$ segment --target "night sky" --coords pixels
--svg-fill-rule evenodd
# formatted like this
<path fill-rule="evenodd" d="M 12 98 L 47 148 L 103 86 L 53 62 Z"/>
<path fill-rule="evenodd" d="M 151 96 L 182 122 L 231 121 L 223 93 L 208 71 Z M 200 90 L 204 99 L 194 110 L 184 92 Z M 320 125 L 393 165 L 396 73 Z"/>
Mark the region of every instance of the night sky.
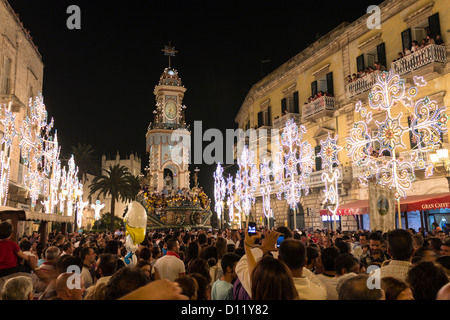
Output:
<path fill-rule="evenodd" d="M 116 2 L 101 0 L 71 1 L 59 0 L 8 0 L 12 7 L 20 16 L 25 28 L 30 30 L 34 41 L 43 57 L 44 67 L 43 95 L 49 116 L 54 118 L 62 153 L 66 155 L 70 153 L 70 146 L 80 143 L 92 144 L 99 158 L 103 153 L 114 156 L 119 149 L 122 156 L 132 153 L 140 154 L 144 167 L 148 162 L 145 147 L 145 134 L 155 106 L 153 91 L 164 68 L 168 66 L 168 59 L 161 51 L 170 41 L 178 52 L 172 60 L 172 67 L 176 68 L 187 90 L 183 103 L 187 106 L 186 119 L 193 129 L 193 121 L 202 120 L 204 130 L 209 128 L 232 129 L 237 128 L 234 119 L 246 95 L 253 84 L 291 58 L 344 21 L 352 22 L 366 13 L 367 6 L 383 1 L 317 1 L 218 0 L 200 1 L 178 0 L 166 1 L 140 0 Z M 212 178 L 215 166 L 200 165 L 199 181 L 212 199 L 214 197 Z M 70 15 L 66 13 L 68 5 L 78 5 L 81 10 L 81 30 L 69 30 L 65 24 Z M 191 165 L 191 171 L 197 166 Z"/>

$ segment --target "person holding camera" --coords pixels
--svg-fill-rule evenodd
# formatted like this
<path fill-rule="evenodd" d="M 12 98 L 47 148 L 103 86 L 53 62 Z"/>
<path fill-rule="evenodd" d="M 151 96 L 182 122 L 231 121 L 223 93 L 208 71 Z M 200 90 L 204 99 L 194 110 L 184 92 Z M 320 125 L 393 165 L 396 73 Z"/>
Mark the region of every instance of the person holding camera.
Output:
<path fill-rule="evenodd" d="M 276 259 L 280 260 L 289 270 L 299 299 L 312 300 L 326 300 L 327 296 L 327 292 L 326 288 L 318 278 L 309 270 L 305 268 L 307 259 L 306 256 L 306 249 L 301 241 L 288 238 L 282 241 L 277 249 L 278 238 L 283 235 L 275 231 L 269 231 L 263 240 L 260 246 L 254 246 L 254 243 L 261 237 L 258 231 L 253 235 L 246 234 L 244 245 L 246 254 L 241 259 L 236 266 L 236 273 L 244 288 L 253 299 L 252 286 L 252 273 L 257 263 L 265 256 L 272 256 Z"/>

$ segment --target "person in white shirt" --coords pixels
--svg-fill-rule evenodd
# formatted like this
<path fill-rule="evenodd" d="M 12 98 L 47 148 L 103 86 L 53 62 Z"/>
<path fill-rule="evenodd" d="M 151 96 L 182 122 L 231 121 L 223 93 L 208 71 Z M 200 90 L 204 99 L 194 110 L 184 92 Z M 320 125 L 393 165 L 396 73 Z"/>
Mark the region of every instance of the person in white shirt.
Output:
<path fill-rule="evenodd" d="M 166 279 L 172 281 L 186 274 L 185 265 L 178 254 L 180 246 L 178 240 L 171 238 L 166 242 L 167 248 L 167 253 L 162 257 L 158 259 L 154 266 L 155 268 L 155 280 Z"/>
<path fill-rule="evenodd" d="M 251 273 L 249 269 L 249 261 L 251 266 L 255 264 L 267 253 L 273 251 L 273 256 L 284 262 L 291 271 L 293 278 L 295 287 L 298 293 L 299 299 L 306 300 L 325 300 L 327 297 L 327 292 L 325 287 L 310 270 L 305 268 L 306 262 L 306 249 L 300 240 L 287 239 L 282 242 L 277 253 L 276 243 L 280 233 L 273 231 L 269 232 L 263 240 L 261 246 L 257 247 L 251 249 L 251 257 L 247 254 L 243 256 L 236 266 L 236 273 L 245 290 L 251 296 Z M 258 232 L 251 238 L 260 236 Z M 244 246 L 248 247 L 248 243 L 244 241 Z"/>

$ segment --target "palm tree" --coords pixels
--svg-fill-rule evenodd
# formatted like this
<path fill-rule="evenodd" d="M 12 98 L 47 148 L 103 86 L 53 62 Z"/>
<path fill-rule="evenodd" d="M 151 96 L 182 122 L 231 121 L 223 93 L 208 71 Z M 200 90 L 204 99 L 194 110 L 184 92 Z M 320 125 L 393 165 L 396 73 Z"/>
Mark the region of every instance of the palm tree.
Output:
<path fill-rule="evenodd" d="M 90 196 L 99 191 L 104 197 L 111 196 L 111 212 L 114 217 L 115 215 L 115 203 L 119 200 L 126 202 L 135 200 L 140 189 L 140 185 L 138 179 L 130 173 L 126 167 L 117 164 L 113 166 L 110 164 L 109 169 L 105 169 L 106 174 L 95 177 L 90 186 Z M 114 219 L 111 219 L 111 223 L 110 228 L 113 233 L 114 231 Z"/>
<path fill-rule="evenodd" d="M 72 153 L 74 157 L 75 162 L 78 167 L 80 175 L 81 181 L 84 184 L 87 178 L 87 174 L 98 175 L 100 167 L 98 163 L 98 159 L 94 155 L 95 150 L 94 150 L 92 145 L 79 142 L 77 146 L 71 146 Z"/>

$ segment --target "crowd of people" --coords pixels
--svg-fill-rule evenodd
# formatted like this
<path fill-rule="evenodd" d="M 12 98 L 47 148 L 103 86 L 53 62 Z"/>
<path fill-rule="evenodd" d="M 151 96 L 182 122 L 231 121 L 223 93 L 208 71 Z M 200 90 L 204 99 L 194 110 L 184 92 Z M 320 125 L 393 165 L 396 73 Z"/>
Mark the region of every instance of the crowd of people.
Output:
<path fill-rule="evenodd" d="M 253 236 L 244 229 L 236 230 L 161 230 L 149 231 L 132 258 L 126 248 L 125 242 L 127 235 L 121 230 L 99 233 L 50 233 L 46 239 L 41 239 L 37 231 L 30 236 L 23 236 L 17 243 L 10 240 L 13 230 L 10 222 L 1 222 L 0 227 L 0 290 L 2 300 L 179 300 L 394 300 L 450 300 L 450 240 L 448 232 L 434 225 L 433 233 L 427 234 L 423 231 L 396 229 L 389 232 L 359 230 L 354 232 L 306 229 L 293 231 L 286 227 L 269 230 L 260 227 Z"/>

